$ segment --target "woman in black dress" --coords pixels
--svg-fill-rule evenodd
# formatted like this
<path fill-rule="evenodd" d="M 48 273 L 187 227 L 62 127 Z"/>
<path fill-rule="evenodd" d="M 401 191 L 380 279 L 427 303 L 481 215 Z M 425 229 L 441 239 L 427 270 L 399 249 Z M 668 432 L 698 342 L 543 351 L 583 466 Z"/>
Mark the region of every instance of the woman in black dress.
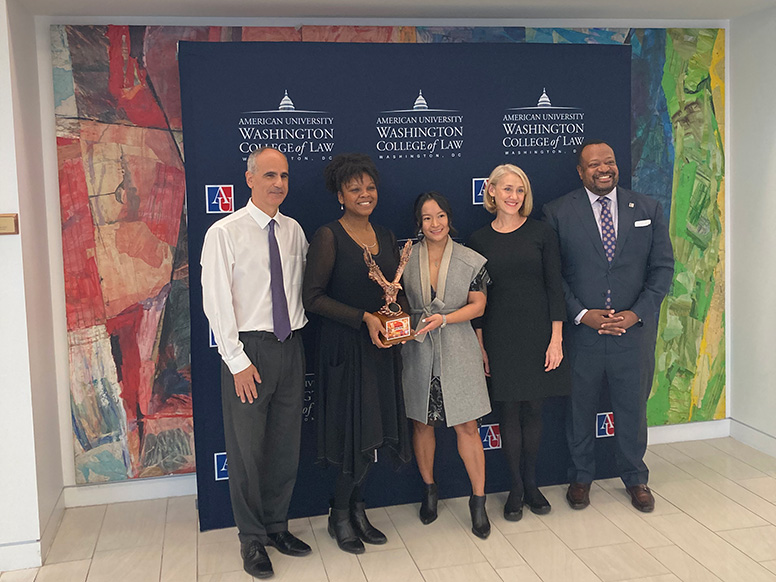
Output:
<path fill-rule="evenodd" d="M 494 169 L 489 179 L 484 204 L 487 210 L 497 216 L 492 222 L 472 235 L 468 246 L 488 259 L 488 271 L 492 282 L 488 289 L 488 305 L 478 330 L 486 372 L 491 378 L 491 399 L 499 412 L 503 450 L 509 465 L 513 485 L 503 512 L 506 520 L 515 521 L 521 519 L 524 502 L 536 514 L 547 514 L 551 506 L 537 487 L 535 470 L 542 429 L 542 404 L 545 397 L 569 394 L 570 380 L 568 367 L 563 360 L 562 329 L 566 314 L 562 285 L 559 249 L 556 235 L 548 224 L 528 218 L 534 205 L 530 183 L 522 169 L 506 163 Z"/>
<path fill-rule="evenodd" d="M 303 288 L 304 309 L 322 316 L 318 340 L 317 376 L 318 384 L 318 460 L 342 467 L 336 483 L 328 530 L 343 551 L 354 553 L 364 553 L 363 543 L 384 544 L 387 538 L 367 521 L 361 487 L 378 448 L 386 446 L 404 462 L 410 459 L 410 440 L 402 393 L 400 348 L 384 345 L 379 338 L 380 321 L 372 314 L 384 304 L 382 288 L 369 278 L 363 250 L 369 251 L 385 276 L 392 280 L 399 263 L 398 247 L 393 232 L 369 221 L 378 199 L 377 189 L 378 173 L 372 160 L 364 154 L 343 154 L 335 156 L 324 170 L 326 186 L 337 198 L 344 212 L 341 218 L 320 228 L 313 237 L 308 253 Z"/>

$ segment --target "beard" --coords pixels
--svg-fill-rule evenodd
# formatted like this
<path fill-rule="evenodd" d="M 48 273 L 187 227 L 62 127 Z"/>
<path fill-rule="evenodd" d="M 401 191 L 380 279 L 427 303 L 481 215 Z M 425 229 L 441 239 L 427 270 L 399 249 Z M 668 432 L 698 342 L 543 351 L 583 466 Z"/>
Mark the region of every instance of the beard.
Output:
<path fill-rule="evenodd" d="M 617 186 L 618 182 L 618 176 L 613 173 L 607 173 L 605 174 L 595 175 L 591 181 L 589 186 L 587 186 L 590 191 L 600 196 L 606 195 L 610 192 Z M 596 180 L 596 179 L 606 176 L 608 176 L 612 178 L 611 182 L 605 186 L 598 186 Z"/>

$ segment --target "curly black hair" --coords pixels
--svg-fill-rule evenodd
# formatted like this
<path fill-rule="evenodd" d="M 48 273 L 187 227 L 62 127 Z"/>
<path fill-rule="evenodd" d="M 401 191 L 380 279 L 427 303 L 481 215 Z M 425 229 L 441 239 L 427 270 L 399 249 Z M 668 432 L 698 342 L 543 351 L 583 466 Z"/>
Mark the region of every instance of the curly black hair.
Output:
<path fill-rule="evenodd" d="M 379 173 L 372 159 L 367 154 L 353 153 L 337 154 L 325 168 L 323 173 L 326 188 L 335 195 L 342 190 L 342 186 L 350 182 L 355 178 L 359 178 L 366 173 L 374 182 L 377 186 L 379 179 Z"/>

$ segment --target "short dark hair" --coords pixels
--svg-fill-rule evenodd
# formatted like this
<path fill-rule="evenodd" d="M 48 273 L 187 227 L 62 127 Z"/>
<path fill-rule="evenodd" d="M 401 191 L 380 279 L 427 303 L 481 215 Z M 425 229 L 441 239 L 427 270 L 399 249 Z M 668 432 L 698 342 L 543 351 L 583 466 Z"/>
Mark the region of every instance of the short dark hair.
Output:
<path fill-rule="evenodd" d="M 368 155 L 359 153 L 346 153 L 336 155 L 332 160 L 325 168 L 323 173 L 326 188 L 335 195 L 342 190 L 343 185 L 366 174 L 374 181 L 376 186 L 379 181 L 379 173 L 373 161 Z"/>
<path fill-rule="evenodd" d="M 418 236 L 421 236 L 422 230 L 422 208 L 425 203 L 430 200 L 436 201 L 442 211 L 447 215 L 450 233 L 453 237 L 458 234 L 452 223 L 453 215 L 449 201 L 440 193 L 436 191 L 429 191 L 420 194 L 416 199 L 414 203 L 414 215 Z"/>
<path fill-rule="evenodd" d="M 578 152 L 577 157 L 577 166 L 582 166 L 582 154 L 585 148 L 589 146 L 598 145 L 605 145 L 609 147 L 613 150 L 610 144 L 603 140 L 592 139 L 588 140 L 584 140 Z"/>

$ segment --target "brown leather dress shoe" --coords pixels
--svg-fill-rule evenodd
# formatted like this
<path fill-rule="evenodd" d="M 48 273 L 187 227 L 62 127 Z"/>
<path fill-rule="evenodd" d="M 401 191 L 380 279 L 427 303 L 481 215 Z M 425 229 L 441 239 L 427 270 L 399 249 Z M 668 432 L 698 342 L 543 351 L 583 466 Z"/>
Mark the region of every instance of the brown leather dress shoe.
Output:
<path fill-rule="evenodd" d="M 640 485 L 631 486 L 626 488 L 631 497 L 632 505 L 637 509 L 642 512 L 648 513 L 654 510 L 655 501 L 650 489 L 646 484 L 638 484 Z"/>
<path fill-rule="evenodd" d="M 589 495 L 591 484 L 587 483 L 571 482 L 567 491 L 566 497 L 569 504 L 572 509 L 579 510 L 586 508 L 590 504 Z"/>

